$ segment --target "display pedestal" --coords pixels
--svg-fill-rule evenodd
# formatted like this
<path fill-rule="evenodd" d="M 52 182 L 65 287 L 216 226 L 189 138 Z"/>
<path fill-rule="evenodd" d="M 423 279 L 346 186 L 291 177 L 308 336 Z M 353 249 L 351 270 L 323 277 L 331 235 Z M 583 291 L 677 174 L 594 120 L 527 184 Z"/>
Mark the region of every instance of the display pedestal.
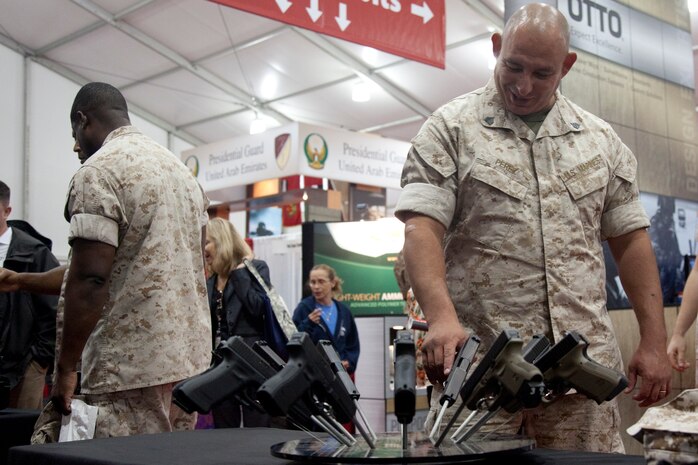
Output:
<path fill-rule="evenodd" d="M 297 461 L 320 463 L 363 463 L 367 464 L 390 463 L 428 463 L 433 464 L 479 460 L 496 454 L 529 451 L 535 447 L 535 441 L 524 436 L 493 434 L 476 436 L 459 444 L 454 444 L 447 438 L 438 448 L 434 448 L 432 440 L 422 432 L 408 433 L 407 448 L 403 449 L 401 433 L 381 433 L 377 435 L 376 446 L 373 450 L 361 437 L 357 435 L 357 442 L 350 447 L 341 444 L 331 437 L 322 439 L 309 437 L 277 444 L 271 446 L 271 454 L 276 457 Z"/>

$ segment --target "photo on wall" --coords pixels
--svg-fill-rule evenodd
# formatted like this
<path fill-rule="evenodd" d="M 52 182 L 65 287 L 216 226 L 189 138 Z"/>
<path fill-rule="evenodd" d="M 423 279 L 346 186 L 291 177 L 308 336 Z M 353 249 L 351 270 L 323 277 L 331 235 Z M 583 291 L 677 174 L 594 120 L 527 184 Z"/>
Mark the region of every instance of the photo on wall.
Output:
<path fill-rule="evenodd" d="M 658 266 L 664 305 L 671 306 L 680 304 L 685 281 L 696 253 L 696 235 L 698 223 L 698 202 L 690 201 L 667 196 L 642 192 L 640 198 L 650 221 L 649 232 Z M 606 275 L 607 307 L 611 309 L 630 308 L 630 302 L 622 287 L 615 262 L 606 241 L 604 244 Z"/>
<path fill-rule="evenodd" d="M 248 234 L 251 237 L 259 237 L 277 235 L 281 234 L 282 230 L 282 209 L 278 207 L 270 207 L 261 209 L 251 210 L 249 215 Z"/>
<path fill-rule="evenodd" d="M 350 214 L 351 221 L 374 221 L 386 217 L 386 199 L 385 188 L 358 188 L 360 186 L 352 185 L 349 192 L 351 209 Z"/>

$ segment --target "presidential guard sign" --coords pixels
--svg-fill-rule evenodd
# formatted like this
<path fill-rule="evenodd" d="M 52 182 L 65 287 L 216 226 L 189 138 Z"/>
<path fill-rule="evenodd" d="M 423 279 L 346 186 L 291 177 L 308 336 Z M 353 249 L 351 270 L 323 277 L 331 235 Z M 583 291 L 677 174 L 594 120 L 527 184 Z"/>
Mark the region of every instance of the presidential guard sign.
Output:
<path fill-rule="evenodd" d="M 251 0 L 210 0 L 220 4 L 356 43 L 373 47 L 380 50 L 440 68 L 445 68 L 445 9 L 444 0 Z"/>

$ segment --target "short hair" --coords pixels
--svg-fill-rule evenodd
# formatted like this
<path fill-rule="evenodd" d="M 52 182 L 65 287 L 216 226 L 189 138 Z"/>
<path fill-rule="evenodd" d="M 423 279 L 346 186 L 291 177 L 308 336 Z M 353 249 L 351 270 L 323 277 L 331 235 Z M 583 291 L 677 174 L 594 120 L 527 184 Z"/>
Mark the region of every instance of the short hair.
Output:
<path fill-rule="evenodd" d="M 252 250 L 230 221 L 220 218 L 213 218 L 209 220 L 207 228 L 207 235 L 214 243 L 216 247 L 216 254 L 211 264 L 211 271 L 219 275 L 228 276 L 231 270 L 241 263 L 244 257 L 252 254 Z"/>
<path fill-rule="evenodd" d="M 10 204 L 11 191 L 8 185 L 0 180 L 0 203 L 1 203 L 6 206 Z"/>
<path fill-rule="evenodd" d="M 126 101 L 121 92 L 115 87 L 109 84 L 101 82 L 92 82 L 83 86 L 77 93 L 72 106 L 70 114 L 70 119 L 74 124 L 78 119 L 77 112 L 81 111 L 84 113 L 99 113 L 110 110 L 120 112 L 127 116 L 128 114 L 128 109 Z"/>
<path fill-rule="evenodd" d="M 570 30 L 568 21 L 562 13 L 555 7 L 551 5 L 542 3 L 528 3 L 514 12 L 505 25 L 503 35 L 508 37 L 513 30 L 525 25 L 534 25 L 540 31 L 559 33 L 564 45 L 565 49 L 569 51 L 570 37 Z"/>
<path fill-rule="evenodd" d="M 336 294 L 342 294 L 342 286 L 343 280 L 338 276 L 336 272 L 331 266 L 324 264 L 319 264 L 312 267 L 311 272 L 317 270 L 321 270 L 326 271 L 330 280 L 335 282 L 331 290 Z"/>

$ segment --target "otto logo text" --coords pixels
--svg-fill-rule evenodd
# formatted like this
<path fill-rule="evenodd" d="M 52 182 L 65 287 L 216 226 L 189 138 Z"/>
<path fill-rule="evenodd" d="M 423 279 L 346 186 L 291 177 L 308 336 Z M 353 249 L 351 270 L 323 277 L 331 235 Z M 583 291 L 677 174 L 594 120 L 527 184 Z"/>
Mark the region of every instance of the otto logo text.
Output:
<path fill-rule="evenodd" d="M 571 19 L 578 22 L 583 22 L 586 17 L 587 26 L 591 26 L 593 18 L 597 17 L 599 22 L 599 27 L 601 32 L 609 31 L 612 36 L 620 39 L 622 32 L 622 27 L 620 14 L 618 12 L 591 0 L 568 0 L 568 9 Z"/>

